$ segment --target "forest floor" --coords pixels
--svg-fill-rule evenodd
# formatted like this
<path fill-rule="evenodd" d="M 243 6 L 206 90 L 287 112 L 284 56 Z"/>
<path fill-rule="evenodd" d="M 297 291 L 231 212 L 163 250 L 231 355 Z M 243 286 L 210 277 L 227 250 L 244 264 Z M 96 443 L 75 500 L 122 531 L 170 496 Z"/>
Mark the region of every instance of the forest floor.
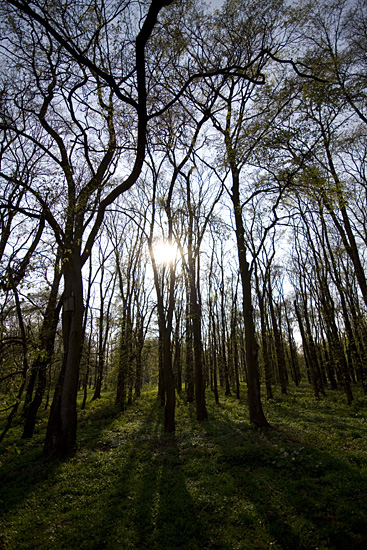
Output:
<path fill-rule="evenodd" d="M 244 388 L 242 400 L 221 396 L 220 406 L 215 405 L 211 392 L 207 392 L 209 420 L 198 424 L 195 418 L 195 406 L 177 398 L 177 427 L 175 436 L 164 435 L 162 428 L 163 412 L 153 391 L 144 393 L 122 415 L 114 408 L 112 395 L 106 395 L 99 401 L 89 402 L 85 410 L 79 412 L 78 447 L 75 457 L 63 462 L 45 460 L 42 455 L 42 445 L 45 433 L 46 417 L 40 419 L 34 439 L 28 441 L 20 440 L 21 425 L 13 427 L 0 449 L 0 549 L 157 550 L 259 550 L 266 549 L 312 550 L 367 548 L 367 398 L 355 388 L 355 400 L 349 408 L 341 391 L 327 392 L 327 397 L 315 402 L 310 388 L 304 384 L 299 388 L 289 387 L 289 394 L 264 403 L 264 409 L 273 429 L 263 431 L 254 429 L 249 425 Z"/>

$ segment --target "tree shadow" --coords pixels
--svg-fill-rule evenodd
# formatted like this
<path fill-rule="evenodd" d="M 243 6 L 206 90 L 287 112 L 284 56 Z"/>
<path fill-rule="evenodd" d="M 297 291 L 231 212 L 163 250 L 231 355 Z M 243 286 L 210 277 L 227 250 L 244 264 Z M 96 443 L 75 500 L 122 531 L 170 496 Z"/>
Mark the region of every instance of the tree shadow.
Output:
<path fill-rule="evenodd" d="M 26 531 L 20 545 L 18 538 L 10 548 L 65 549 L 78 547 L 82 550 L 200 550 L 257 550 L 266 548 L 308 550 L 319 548 L 344 550 L 351 547 L 358 533 L 363 534 L 367 523 L 366 474 L 344 460 L 305 441 L 299 433 L 275 429 L 266 432 L 252 429 L 246 419 L 235 420 L 226 403 L 210 407 L 210 419 L 199 424 L 196 420 L 195 407 L 178 399 L 176 436 L 163 434 L 163 410 L 155 399 L 141 406 L 138 401 L 124 415 L 111 416 L 102 404 L 85 416 L 76 457 L 65 463 L 39 461 L 34 449 L 14 456 L 13 478 L 2 501 L 18 517 L 33 504 L 31 525 L 21 524 Z M 42 492 L 48 493 L 44 499 L 40 498 Z"/>
<path fill-rule="evenodd" d="M 113 492 L 108 500 L 100 524 L 104 528 L 95 536 L 93 548 L 130 548 L 156 550 L 173 550 L 183 548 L 187 550 L 197 550 L 208 547 L 208 537 L 205 526 L 196 513 L 194 502 L 187 488 L 185 476 L 183 472 L 177 438 L 173 435 L 167 435 L 162 432 L 163 419 L 161 410 L 155 402 L 149 410 L 147 419 L 141 429 L 135 435 L 133 444 L 117 477 Z M 107 539 L 104 534 L 106 525 L 110 526 Z"/>
<path fill-rule="evenodd" d="M 0 522 L 23 508 L 23 503 L 28 508 L 27 499 L 32 499 L 32 495 L 45 495 L 45 503 L 50 493 L 50 483 L 63 477 L 63 473 L 75 458 L 71 457 L 65 459 L 49 458 L 43 455 L 44 434 L 47 422 L 41 416 L 38 420 L 37 427 L 33 438 L 24 440 L 20 438 L 22 431 L 22 424 L 20 416 L 0 448 L 0 484 L 1 488 L 0 501 Z M 104 447 L 100 440 L 101 434 L 119 418 L 121 418 L 121 414 L 111 400 L 101 401 L 97 405 L 93 405 L 93 410 L 78 411 L 82 418 L 79 422 L 78 440 L 76 454 L 84 448 Z M 0 531 L 0 549 L 6 537 Z M 39 524 L 42 525 L 42 517 Z"/>
<path fill-rule="evenodd" d="M 201 427 L 209 442 L 213 440 L 220 448 L 221 456 L 217 466 L 218 476 L 223 475 L 225 483 L 233 485 L 239 510 L 250 506 L 255 512 L 257 525 L 254 530 L 258 537 L 261 531 L 268 533 L 274 544 L 283 549 L 309 550 L 313 548 L 342 549 L 350 548 L 367 530 L 367 477 L 366 470 L 362 473 L 359 467 L 345 461 L 303 439 L 301 435 L 278 428 L 267 430 L 254 429 L 245 421 L 234 421 L 229 415 L 224 405 L 211 410 L 210 421 L 201 423 Z M 241 530 L 248 530 L 253 521 L 240 511 L 238 515 L 238 534 L 241 539 Z M 259 543 L 258 548 L 266 548 Z"/>

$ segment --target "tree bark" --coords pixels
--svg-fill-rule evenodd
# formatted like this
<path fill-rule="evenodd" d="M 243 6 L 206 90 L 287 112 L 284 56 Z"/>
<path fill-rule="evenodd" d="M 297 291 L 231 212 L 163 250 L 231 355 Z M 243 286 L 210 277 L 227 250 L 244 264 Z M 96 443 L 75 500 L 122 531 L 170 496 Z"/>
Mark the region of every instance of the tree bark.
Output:
<path fill-rule="evenodd" d="M 246 256 L 246 248 L 239 191 L 239 174 L 237 170 L 232 169 L 232 194 L 231 196 L 234 208 L 236 236 L 241 280 L 243 293 L 243 310 L 245 330 L 246 359 L 247 371 L 248 404 L 249 410 L 250 422 L 258 427 L 268 427 L 269 425 L 264 414 L 261 401 L 260 382 L 258 359 L 258 353 L 259 347 L 256 340 L 251 292 L 251 276 Z"/>
<path fill-rule="evenodd" d="M 77 423 L 76 401 L 77 397 L 79 370 L 83 336 L 83 291 L 81 258 L 79 249 L 76 245 L 71 251 L 69 255 L 63 258 L 63 268 L 64 286 L 62 319 L 64 355 L 61 372 L 57 384 L 51 408 L 44 448 L 45 455 L 52 456 L 65 457 L 71 455 L 75 450 Z"/>

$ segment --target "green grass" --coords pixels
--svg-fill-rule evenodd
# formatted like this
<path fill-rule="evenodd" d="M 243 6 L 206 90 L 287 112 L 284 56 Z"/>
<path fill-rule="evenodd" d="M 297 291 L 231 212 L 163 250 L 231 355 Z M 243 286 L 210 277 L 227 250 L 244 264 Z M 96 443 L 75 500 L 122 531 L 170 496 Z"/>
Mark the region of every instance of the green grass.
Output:
<path fill-rule="evenodd" d="M 162 433 L 162 411 L 153 392 L 147 392 L 122 415 L 115 410 L 112 396 L 105 396 L 79 413 L 78 450 L 74 458 L 64 462 L 46 461 L 41 454 L 47 418 L 39 420 L 34 440 L 20 441 L 21 425 L 12 428 L 0 450 L 0 549 L 161 550 L 185 550 L 346 549 L 367 535 L 367 399 L 356 390 L 356 401 L 348 408 L 341 392 L 329 392 L 326 398 L 316 402 L 308 387 L 290 388 L 289 394 L 263 404 L 272 429 L 266 432 L 253 429 L 249 424 L 245 401 L 221 397 L 221 404 L 217 407 L 208 391 L 209 421 L 196 423 L 194 407 L 177 398 L 177 429 L 174 437 Z"/>

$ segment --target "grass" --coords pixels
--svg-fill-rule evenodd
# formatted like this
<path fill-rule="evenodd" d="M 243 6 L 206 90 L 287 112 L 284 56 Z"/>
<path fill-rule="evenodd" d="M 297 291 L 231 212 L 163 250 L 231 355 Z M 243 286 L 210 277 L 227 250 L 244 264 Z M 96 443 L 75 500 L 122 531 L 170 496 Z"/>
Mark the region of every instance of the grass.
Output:
<path fill-rule="evenodd" d="M 196 423 L 194 407 L 179 397 L 177 403 L 177 429 L 174 437 L 162 433 L 162 411 L 153 392 L 147 392 L 122 415 L 114 408 L 112 396 L 105 396 L 79 413 L 78 450 L 74 458 L 64 462 L 46 461 L 41 454 L 47 418 L 40 418 L 35 436 L 31 441 L 20 440 L 21 426 L 14 426 L 0 450 L 0 549 L 148 550 L 260 550 L 264 549 L 323 550 L 357 548 L 356 543 L 367 538 L 367 399 L 356 390 L 354 403 L 349 408 L 341 391 L 329 392 L 326 398 L 315 402 L 307 385 L 290 389 L 289 394 L 264 403 L 267 417 L 273 428 L 266 432 L 253 429 L 248 422 L 245 399 L 238 401 L 233 397 L 222 398 L 218 407 L 208 391 L 209 421 Z"/>

